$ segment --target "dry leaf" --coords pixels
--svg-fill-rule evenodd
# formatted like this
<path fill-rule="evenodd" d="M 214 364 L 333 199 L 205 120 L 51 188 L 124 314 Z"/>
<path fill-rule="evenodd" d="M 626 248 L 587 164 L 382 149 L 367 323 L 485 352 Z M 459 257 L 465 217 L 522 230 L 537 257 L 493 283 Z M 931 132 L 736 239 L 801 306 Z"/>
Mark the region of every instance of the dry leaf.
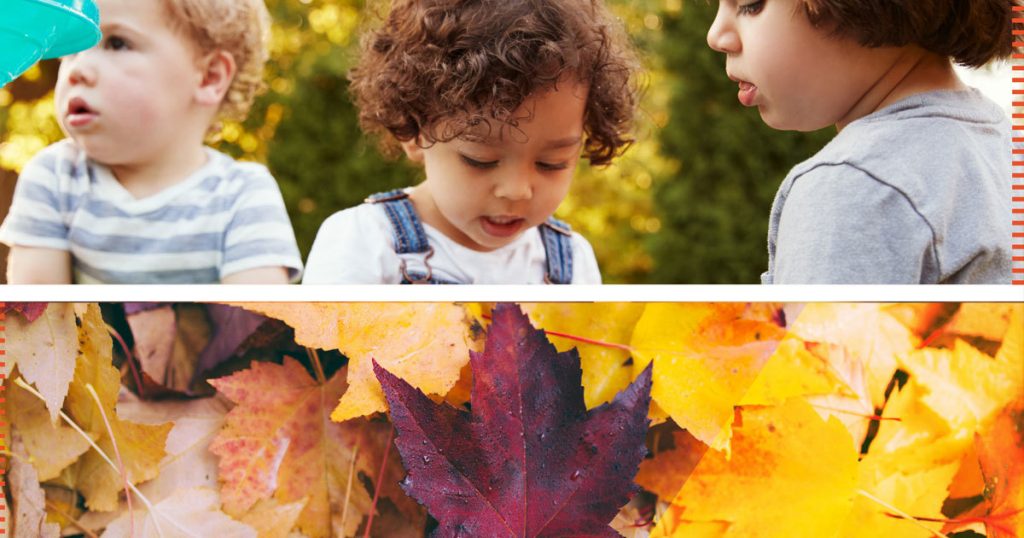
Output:
<path fill-rule="evenodd" d="M 16 315 L 8 317 L 6 351 L 11 363 L 8 367 L 18 364 L 21 375 L 43 395 L 51 422 L 56 422 L 75 369 L 75 361 L 78 351 L 78 335 L 73 307 L 70 303 L 50 303 L 41 317 L 30 323 Z"/>
<path fill-rule="evenodd" d="M 26 454 L 39 476 L 41 482 L 57 477 L 61 471 L 73 463 L 90 448 L 89 441 L 62 421 L 55 424 L 51 423 L 44 403 L 26 390 L 13 383 L 8 387 L 11 422 L 23 441 Z"/>
<path fill-rule="evenodd" d="M 111 459 L 115 458 L 115 448 L 104 419 L 109 422 L 129 481 L 137 484 L 157 476 L 159 463 L 165 454 L 164 447 L 171 424 L 156 426 L 137 424 L 120 419 L 114 411 L 120 384 L 120 375 L 112 365 L 111 340 L 97 305 L 90 305 L 82 318 L 79 333 L 81 348 L 73 380 L 70 386 L 66 404 L 67 411 L 76 423 L 97 439 L 97 443 Z M 75 483 L 85 497 L 90 510 L 108 511 L 117 509 L 119 493 L 124 489 L 124 478 L 93 449 L 87 452 L 72 469 Z M 87 388 L 93 386 L 99 397 L 100 405 Z"/>
<path fill-rule="evenodd" d="M 358 481 L 346 497 L 352 461 L 356 457 L 354 470 L 375 477 L 383 450 L 370 432 L 379 426 L 360 419 L 340 424 L 329 420 L 330 409 L 345 390 L 344 369 L 340 370 L 324 385 L 318 384 L 297 361 L 287 357 L 282 365 L 255 361 L 251 368 L 210 382 L 222 394 L 238 404 L 228 415 L 226 425 L 210 446 L 210 451 L 220 457 L 219 470 L 225 511 L 239 518 L 260 500 L 272 497 L 282 505 L 309 498 L 298 522 L 306 536 L 327 537 L 345 514 L 348 518 L 343 527 L 344 536 L 352 536 L 370 507 L 371 498 Z"/>
<path fill-rule="evenodd" d="M 349 358 L 347 390 L 331 416 L 332 420 L 342 421 L 386 410 L 386 401 L 372 370 L 371 358 L 427 393 L 443 397 L 455 385 L 462 367 L 467 363 L 472 335 L 470 318 L 464 306 L 446 303 L 393 303 L 385 305 L 368 303 L 243 303 L 238 306 L 281 320 L 295 329 L 296 342 L 307 347 L 322 349 L 338 349 Z"/>
<path fill-rule="evenodd" d="M 46 523 L 45 496 L 39 484 L 40 480 L 34 467 L 25 461 L 26 453 L 19 436 L 15 433 L 11 448 L 14 456 L 10 458 L 10 468 L 8 480 L 11 490 L 11 500 L 15 516 L 13 538 L 57 538 L 60 534 L 60 526 L 54 523 Z M 5 524 L 0 526 L 0 531 L 6 528 Z M 5 504 L 0 496 L 0 506 Z M 0 448 L 4 444 L 0 440 Z M 0 523 L 8 520 L 3 518 Z"/>
<path fill-rule="evenodd" d="M 234 520 L 220 511 L 220 503 L 216 491 L 208 488 L 192 488 L 177 491 L 170 497 L 154 505 L 154 512 L 147 511 L 144 506 L 138 507 L 132 515 L 134 519 L 134 532 L 130 532 L 133 526 L 127 514 L 112 523 L 101 536 L 105 538 L 177 538 L 181 537 L 194 538 L 218 537 L 229 538 L 256 538 L 256 531 L 243 523 Z"/>

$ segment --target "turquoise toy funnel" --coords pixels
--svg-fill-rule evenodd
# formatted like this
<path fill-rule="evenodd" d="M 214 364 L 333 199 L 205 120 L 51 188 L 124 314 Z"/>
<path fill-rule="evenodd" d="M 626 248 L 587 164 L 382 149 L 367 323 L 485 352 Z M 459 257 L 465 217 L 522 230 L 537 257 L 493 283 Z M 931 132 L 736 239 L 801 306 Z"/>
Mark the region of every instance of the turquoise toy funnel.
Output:
<path fill-rule="evenodd" d="M 97 43 L 101 36 L 99 25 L 99 12 L 93 0 L 2 0 L 0 10 L 0 87 L 18 76 L 40 59 L 54 58 L 74 53 L 91 47 Z"/>

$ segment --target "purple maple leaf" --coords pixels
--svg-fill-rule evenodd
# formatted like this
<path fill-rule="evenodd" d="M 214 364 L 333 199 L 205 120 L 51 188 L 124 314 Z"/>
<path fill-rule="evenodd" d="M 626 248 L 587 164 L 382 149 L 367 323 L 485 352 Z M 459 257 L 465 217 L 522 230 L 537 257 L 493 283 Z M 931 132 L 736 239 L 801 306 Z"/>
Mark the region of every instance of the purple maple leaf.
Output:
<path fill-rule="evenodd" d="M 470 352 L 473 373 L 472 414 L 430 400 L 422 392 L 375 364 L 375 371 L 384 391 L 398 435 L 395 441 L 408 474 L 402 484 L 404 491 L 424 505 L 439 522 L 435 537 L 614 537 L 620 535 L 607 525 L 637 489 L 632 480 L 646 452 L 645 439 L 651 383 L 650 367 L 612 401 L 589 411 L 584 406 L 579 357 L 575 349 L 559 354 L 541 330 L 534 329 L 517 305 L 497 305 L 483 353 Z"/>

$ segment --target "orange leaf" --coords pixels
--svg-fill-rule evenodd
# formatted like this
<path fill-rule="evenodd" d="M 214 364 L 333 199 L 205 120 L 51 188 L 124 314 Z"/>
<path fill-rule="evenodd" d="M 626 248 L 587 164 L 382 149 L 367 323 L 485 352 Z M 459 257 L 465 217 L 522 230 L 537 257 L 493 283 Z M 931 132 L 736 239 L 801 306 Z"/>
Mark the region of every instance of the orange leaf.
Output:
<path fill-rule="evenodd" d="M 352 460 L 355 455 L 354 472 L 376 477 L 383 449 L 382 437 L 377 430 L 387 430 L 388 426 L 363 420 L 355 420 L 340 424 L 329 420 L 330 409 L 345 390 L 344 371 L 339 371 L 323 385 L 316 383 L 299 362 L 286 357 L 283 365 L 255 361 L 251 368 L 210 382 L 224 395 L 238 404 L 228 415 L 226 424 L 209 449 L 221 458 L 219 465 L 224 511 L 239 518 L 259 501 L 272 497 L 283 506 L 308 498 L 298 521 L 299 528 L 308 536 L 317 538 L 335 535 L 351 537 L 370 508 L 371 498 L 355 476 L 356 487 L 351 488 L 347 511 L 344 505 Z M 396 470 L 390 476 L 395 481 L 401 473 Z"/>
<path fill-rule="evenodd" d="M 348 388 L 330 417 L 337 422 L 386 410 L 387 406 L 379 384 L 372 371 L 371 358 L 428 394 L 443 396 L 457 383 L 461 369 L 468 361 L 473 334 L 470 316 L 464 306 L 448 303 L 243 303 L 236 305 L 283 321 L 295 329 L 296 342 L 307 347 L 322 349 L 337 349 L 350 359 L 348 367 Z"/>

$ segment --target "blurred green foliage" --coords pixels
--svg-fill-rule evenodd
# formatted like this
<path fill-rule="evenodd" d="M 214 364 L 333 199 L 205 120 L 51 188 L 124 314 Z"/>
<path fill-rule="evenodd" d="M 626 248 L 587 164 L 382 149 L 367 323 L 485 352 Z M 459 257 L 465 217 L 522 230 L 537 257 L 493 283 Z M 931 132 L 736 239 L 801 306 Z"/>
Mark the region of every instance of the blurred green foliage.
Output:
<path fill-rule="evenodd" d="M 709 49 L 705 36 L 715 14 L 717 2 L 685 2 L 678 11 L 665 13 L 662 33 L 657 52 L 667 73 L 671 96 L 668 106 L 668 123 L 658 134 L 662 151 L 678 161 L 678 173 L 658 179 L 653 195 L 662 231 L 649 239 L 649 250 L 656 263 L 648 281 L 680 283 L 759 283 L 759 274 L 767 268 L 766 239 L 770 207 L 779 183 L 792 166 L 816 153 L 833 135 L 828 129 L 813 133 L 776 132 L 763 124 L 756 109 L 744 109 L 737 100 L 737 85 L 725 76 L 725 55 Z"/>
<path fill-rule="evenodd" d="M 607 283 L 753 283 L 766 265 L 765 240 L 769 207 L 776 187 L 791 166 L 812 154 L 828 137 L 828 133 L 792 134 L 775 132 L 763 126 L 755 111 L 743 109 L 736 100 L 736 87 L 724 75 L 724 56 L 708 49 L 704 37 L 713 15 L 714 2 L 675 0 L 608 0 L 642 51 L 648 71 L 636 143 L 610 167 L 592 168 L 582 161 L 571 192 L 557 213 L 592 242 Z M 266 77 L 267 88 L 243 123 L 224 123 L 213 146 L 241 159 L 265 162 L 279 181 L 304 257 L 321 223 L 333 212 L 358 204 L 370 193 L 411 185 L 422 179 L 422 171 L 401 159 L 387 160 L 359 129 L 347 89 L 346 72 L 355 60 L 360 31 L 378 22 L 386 1 L 340 0 L 266 0 L 274 20 Z M 0 177 L 9 192 L 11 177 L 34 153 L 62 136 L 53 117 L 52 88 L 56 73 L 55 63 L 46 61 L 0 91 Z"/>

